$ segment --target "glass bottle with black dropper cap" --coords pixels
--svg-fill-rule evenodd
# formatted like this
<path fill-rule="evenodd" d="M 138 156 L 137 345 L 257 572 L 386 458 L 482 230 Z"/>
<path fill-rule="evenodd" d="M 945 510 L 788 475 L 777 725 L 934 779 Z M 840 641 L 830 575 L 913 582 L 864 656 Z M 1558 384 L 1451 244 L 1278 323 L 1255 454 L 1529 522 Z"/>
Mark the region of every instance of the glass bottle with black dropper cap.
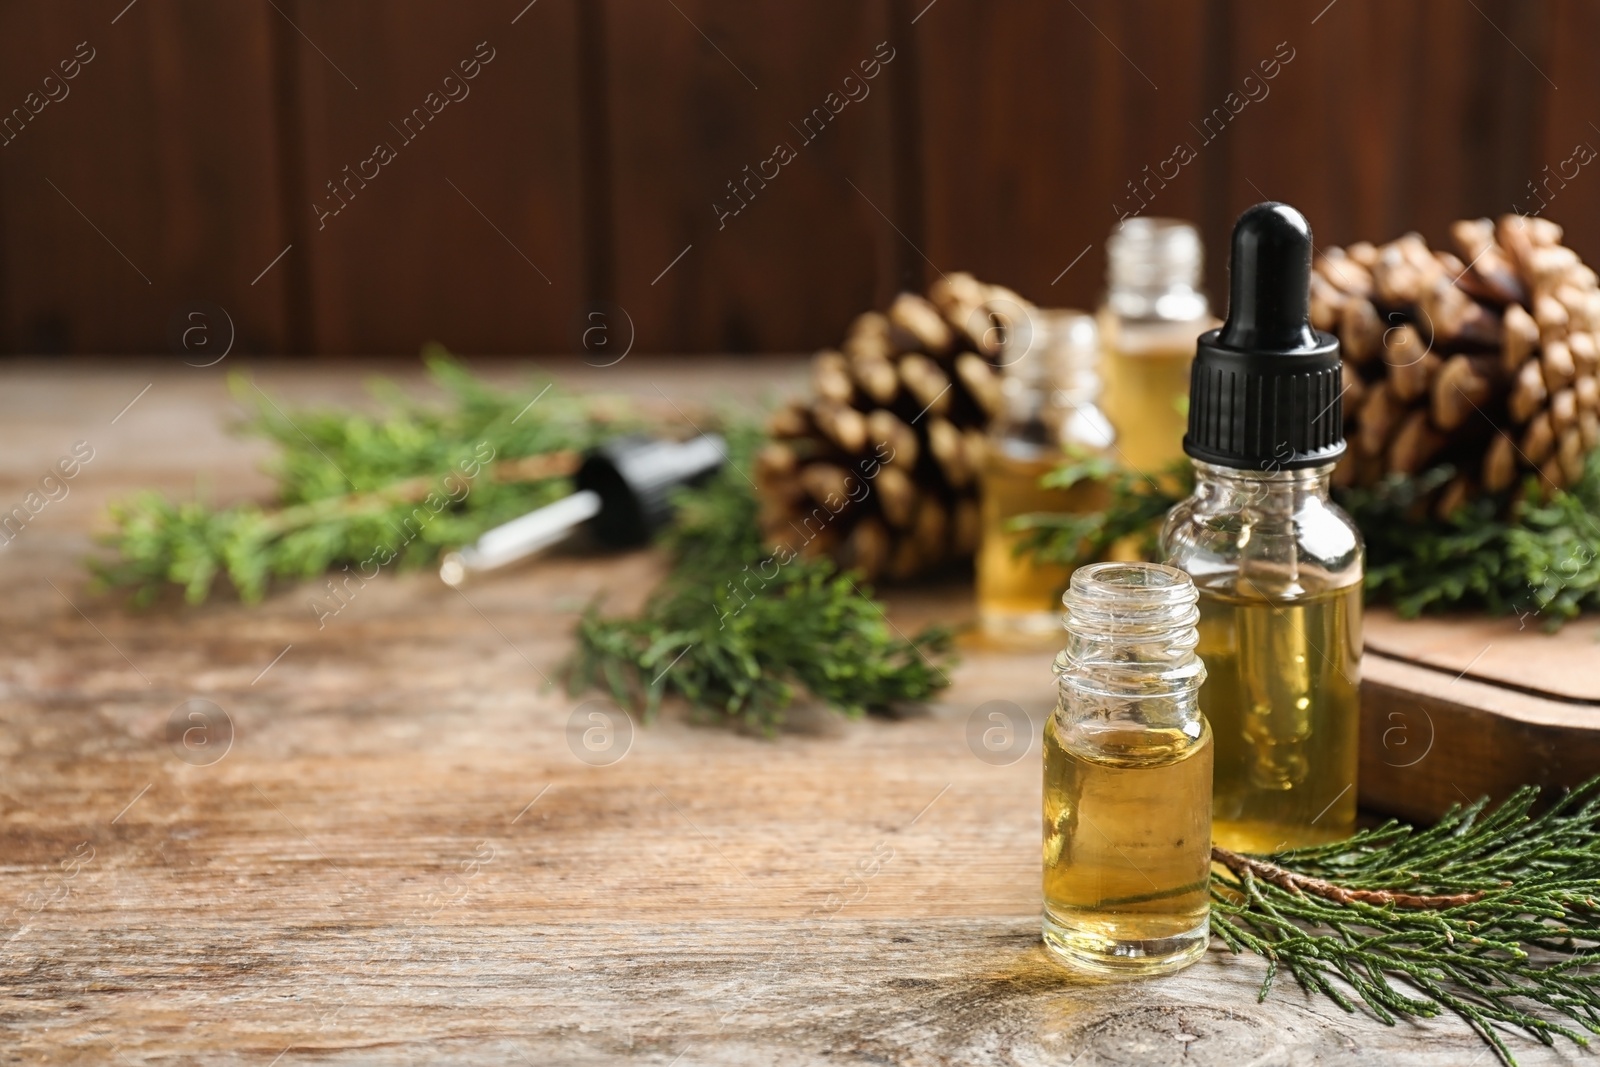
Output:
<path fill-rule="evenodd" d="M 1199 703 L 1215 734 L 1213 833 L 1219 845 L 1266 853 L 1349 836 L 1355 820 L 1363 545 L 1353 522 L 1329 498 L 1331 471 L 1344 449 L 1338 341 L 1308 324 L 1311 228 L 1300 212 L 1284 204 L 1262 203 L 1241 214 L 1232 237 L 1229 317 L 1223 327 L 1201 335 L 1192 372 L 1186 452 L 1195 463 L 1195 493 L 1170 511 L 1161 538 L 1166 560 L 1190 574 L 1200 593 L 1199 653 L 1208 669 Z"/>

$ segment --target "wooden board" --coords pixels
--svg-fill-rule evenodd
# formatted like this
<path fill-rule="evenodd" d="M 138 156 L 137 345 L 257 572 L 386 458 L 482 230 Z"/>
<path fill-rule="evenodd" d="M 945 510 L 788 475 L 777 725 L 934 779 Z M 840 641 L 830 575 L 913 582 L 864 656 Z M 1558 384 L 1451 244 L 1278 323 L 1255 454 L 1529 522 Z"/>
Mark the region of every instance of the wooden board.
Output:
<path fill-rule="evenodd" d="M 339 5 L 300 3 L 286 8 L 306 35 L 288 41 L 297 96 L 292 134 L 304 163 L 289 192 L 290 209 L 308 278 L 312 351 L 347 353 L 413 353 L 430 340 L 466 352 L 573 351 L 584 308 L 588 264 L 582 229 L 578 27 L 573 0 L 545 0 L 534 6 L 474 3 L 440 6 L 408 0 L 361 0 Z M 367 164 L 381 144 L 393 150 L 391 162 Z M 475 76 L 462 78 L 463 61 Z"/>
<path fill-rule="evenodd" d="M 1600 772 L 1600 620 L 1585 616 L 1553 635 L 1541 631 L 1538 617 L 1402 621 L 1383 611 L 1368 616 L 1363 674 L 1362 758 L 1359 774 L 1363 806 L 1415 820 L 1433 819 L 1451 806 L 1486 795 L 1502 798 L 1523 784 L 1568 788 Z"/>
<path fill-rule="evenodd" d="M 1552 702 L 1584 707 L 1600 704 L 1600 620 L 1584 617 L 1553 632 L 1544 629 L 1549 620 L 1531 609 L 1526 614 L 1495 618 L 1472 615 L 1447 618 L 1401 619 L 1389 610 L 1370 611 L 1364 622 L 1366 653 L 1380 658 L 1430 668 L 1447 676 L 1451 685 L 1457 678 L 1494 685 Z"/>
<path fill-rule="evenodd" d="M 221 500 L 256 499 L 268 489 L 259 445 L 223 434 L 223 372 L 120 362 L 85 378 L 74 369 L 12 363 L 0 368 L 0 502 L 18 501 L 76 440 L 91 442 L 96 456 L 0 555 L 0 983 L 0 1046 L 21 1062 L 742 1064 L 1311 1064 L 1486 1065 L 1493 1060 L 1461 1024 L 1447 1018 L 1389 1028 L 1283 985 L 1258 1005 L 1262 963 L 1217 949 L 1179 977 L 1132 986 L 1085 983 L 1045 962 L 1038 941 L 1038 728 L 1052 703 L 1048 655 L 967 650 L 942 699 L 918 715 L 850 722 L 804 707 L 776 741 L 691 725 L 674 716 L 639 730 L 613 763 L 578 760 L 570 730 L 606 708 L 549 686 L 576 616 L 596 594 L 627 610 L 661 572 L 657 554 L 550 558 L 457 595 L 426 574 L 385 575 L 319 629 L 306 587 L 285 589 L 255 609 L 227 603 L 135 614 L 86 588 L 81 560 L 105 502 L 144 485 L 187 495 L 200 477 Z M 568 382 L 652 395 L 759 397 L 775 372 L 724 359 L 655 369 L 559 367 Z M 372 363 L 336 367 L 253 366 L 261 385 L 293 404 L 357 402 Z M 966 741 L 973 711 L 991 699 L 1012 699 L 1028 714 L 1032 744 L 1007 766 L 978 760 Z M 957 585 L 907 590 L 888 599 L 895 626 L 971 616 L 966 589 Z M 1523 1064 L 1578 1062 L 1578 1053 L 1516 1041 Z M 176 713 L 191 699 L 214 701 L 222 715 L 196 721 Z"/>
<path fill-rule="evenodd" d="M 653 351 L 746 351 L 815 348 L 837 344 L 851 317 L 892 297 L 902 242 L 891 221 L 899 215 L 889 168 L 896 68 L 908 58 L 895 50 L 884 1 L 832 0 L 800 6 L 771 2 L 734 5 L 701 0 L 645 5 L 613 0 L 603 4 L 614 268 L 612 297 L 637 323 L 641 349 Z"/>
<path fill-rule="evenodd" d="M 0 115 L 22 105 L 30 92 L 57 94 L 0 153 L 0 344 L 11 352 L 115 351 L 187 355 L 195 363 L 209 358 L 175 346 L 173 324 L 202 301 L 227 312 L 207 314 L 203 330 L 232 335 L 237 352 L 282 351 L 287 342 L 285 275 L 257 276 L 288 242 L 281 207 L 270 20 L 279 18 L 268 3 L 251 0 L 221 4 L 206 0 L 97 0 L 73 5 L 5 4 L 0 13 Z M 59 63 L 73 60 L 80 47 L 91 60 L 63 83 Z"/>
<path fill-rule="evenodd" d="M 1284 3 L 935 0 L 786 3 L 474 0 L 432 6 L 413 0 L 85 0 L 81 3 L 0 5 L 0 115 L 7 114 L 82 40 L 98 50 L 94 63 L 0 157 L 0 345 L 10 352 L 167 352 L 170 319 L 190 301 L 212 301 L 233 316 L 239 351 L 408 354 L 430 338 L 475 352 L 573 351 L 591 304 L 608 303 L 607 329 L 635 333 L 640 351 L 794 351 L 834 343 L 851 315 L 943 270 L 972 269 L 1047 304 L 1091 306 L 1102 292 L 1104 240 L 1128 191 L 1190 141 L 1198 154 L 1146 209 L 1197 220 L 1206 238 L 1209 292 L 1223 306 L 1227 233 L 1238 210 L 1264 196 L 1289 199 L 1307 212 L 1322 243 L 1388 238 L 1412 228 L 1439 242 L 1453 218 L 1538 208 L 1528 186 L 1558 172 L 1572 176 L 1540 212 L 1568 225 L 1573 248 L 1600 261 L 1600 219 L 1588 166 L 1568 163 L 1578 142 L 1598 144 L 1592 7 L 1577 0 Z M 481 40 L 501 57 L 324 230 L 311 206 Z M 853 103 L 725 228 L 712 207 L 883 40 L 898 51 L 863 102 Z M 1245 83 L 1282 45 L 1296 56 L 1270 84 Z M 1258 94 L 1214 139 L 1200 127 L 1243 95 Z"/>
<path fill-rule="evenodd" d="M 1600 92 L 1600 73 L 1591 61 L 1584 42 L 1595 40 L 1600 30 L 1600 10 L 1580 0 L 1557 0 L 1548 10 L 1546 40 L 1549 47 L 1540 65 L 1560 91 L 1549 93 L 1538 158 L 1523 182 L 1518 189 L 1520 210 L 1563 221 L 1566 231 L 1563 239 L 1592 264 L 1600 255 L 1600 218 L 1592 218 L 1579 206 L 1587 200 L 1590 164 L 1580 162 L 1600 147 L 1600 119 L 1581 103 L 1583 98 Z M 1575 153 L 1580 144 L 1590 152 Z"/>
<path fill-rule="evenodd" d="M 1015 288 L 1031 299 L 1056 306 L 1093 307 L 1105 285 L 1104 243 L 1120 215 L 1138 207 L 1126 183 L 1139 184 L 1193 134 L 1188 124 L 1205 113 L 1205 64 L 1198 44 L 1206 35 L 1205 5 L 1167 2 L 1135 6 L 1113 3 L 989 5 L 972 0 L 944 0 L 917 20 L 922 174 L 926 189 L 927 279 L 958 268 Z M 1209 169 L 1218 163 L 1215 153 L 1202 153 L 1169 183 L 1156 180 L 1146 214 L 1202 220 Z M 984 76 L 1004 69 L 1006 77 Z"/>

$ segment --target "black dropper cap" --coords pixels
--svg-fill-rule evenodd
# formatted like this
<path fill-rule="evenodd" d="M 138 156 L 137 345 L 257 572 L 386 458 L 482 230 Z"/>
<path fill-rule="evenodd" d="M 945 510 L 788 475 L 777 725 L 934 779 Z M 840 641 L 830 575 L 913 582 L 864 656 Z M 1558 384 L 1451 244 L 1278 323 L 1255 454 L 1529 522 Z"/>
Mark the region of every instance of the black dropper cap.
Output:
<path fill-rule="evenodd" d="M 627 547 L 645 543 L 672 518 L 671 493 L 679 487 L 698 482 L 721 467 L 725 460 L 725 443 L 718 434 L 706 434 L 684 442 L 661 441 L 642 435 L 631 435 L 611 440 L 586 455 L 574 479 L 577 489 L 594 491 L 600 498 L 600 509 L 588 525 L 596 540 L 608 547 Z"/>
<path fill-rule="evenodd" d="M 1229 314 L 1224 326 L 1201 335 L 1191 373 L 1189 420 L 1183 449 L 1193 459 L 1230 468 L 1269 471 L 1300 469 L 1334 462 L 1345 450 L 1338 341 L 1333 335 L 1313 329 L 1309 322 L 1309 289 L 1312 254 L 1312 229 L 1302 213 L 1284 203 L 1268 202 L 1249 207 L 1237 220 L 1232 235 Z"/>

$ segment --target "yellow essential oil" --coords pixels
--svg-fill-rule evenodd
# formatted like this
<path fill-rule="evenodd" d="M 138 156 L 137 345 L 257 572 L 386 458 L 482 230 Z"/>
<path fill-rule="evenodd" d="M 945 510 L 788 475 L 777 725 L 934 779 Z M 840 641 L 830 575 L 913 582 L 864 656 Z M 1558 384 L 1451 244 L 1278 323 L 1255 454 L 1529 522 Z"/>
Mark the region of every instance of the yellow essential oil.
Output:
<path fill-rule="evenodd" d="M 1195 737 L 1181 730 L 1063 729 L 1053 715 L 1044 733 L 1044 904 L 1048 939 L 1054 950 L 1098 968 L 1137 972 L 1143 960 L 1155 971 L 1178 966 L 1204 951 L 1205 941 L 1194 933 L 1208 926 L 1213 740 L 1202 719 Z"/>
<path fill-rule="evenodd" d="M 1210 323 L 1210 319 L 1183 324 L 1162 324 L 1154 328 L 1132 325 L 1121 326 L 1102 318 L 1106 341 L 1100 368 L 1105 385 L 1102 407 L 1117 432 L 1119 459 L 1130 468 L 1155 476 L 1183 458 L 1182 441 L 1185 433 L 1190 372 L 1196 338 Z"/>
<path fill-rule="evenodd" d="M 1217 844 L 1240 851 L 1266 853 L 1343 839 L 1354 831 L 1358 795 L 1359 671 L 1364 550 L 1359 529 L 1331 498 L 1331 474 L 1345 448 L 1339 339 L 1314 329 L 1309 321 L 1312 236 L 1306 217 L 1286 204 L 1268 202 L 1244 211 L 1233 230 L 1228 320 L 1196 341 L 1184 451 L 1193 459 L 1195 490 L 1169 512 L 1160 540 L 1166 560 L 1191 575 L 1200 589 L 1199 650 L 1209 673 L 1199 699 L 1215 737 L 1214 819 Z"/>
<path fill-rule="evenodd" d="M 1214 834 L 1218 843 L 1233 850 L 1266 853 L 1342 839 L 1355 830 L 1358 751 L 1361 586 L 1352 586 L 1291 601 L 1273 601 L 1201 590 L 1198 652 L 1207 665 L 1208 678 L 1200 693 L 1201 706 L 1214 734 L 1216 744 Z"/>
<path fill-rule="evenodd" d="M 1147 975 L 1177 970 L 1201 956 L 1208 943 L 1213 737 L 1199 709 L 1198 692 L 1207 670 L 1196 654 L 1198 612 L 1195 586 L 1183 571 L 1157 564 L 1112 562 L 1083 566 L 1074 572 L 1064 601 L 1067 644 L 1054 660 L 1061 698 L 1045 729 L 1043 753 L 1043 938 L 1049 953 L 1074 968 L 1100 975 Z"/>
<path fill-rule="evenodd" d="M 1026 514 L 1092 511 L 1105 506 L 1104 485 L 1085 480 L 1065 489 L 1041 487 L 1040 478 L 1071 460 L 1101 453 L 1112 444 L 1112 429 L 1096 405 L 1098 340 L 1093 318 L 1082 312 L 1033 310 L 1012 330 L 1003 353 L 1002 405 L 988 432 L 981 469 L 980 544 L 976 558 L 978 615 L 982 634 L 999 644 L 1030 644 L 1059 635 L 1060 598 L 1071 574 L 1071 567 L 1050 564 L 1018 551 L 1028 534 L 1008 528 L 1012 519 Z"/>
<path fill-rule="evenodd" d="M 1214 324 L 1205 295 L 1200 289 L 1203 263 L 1201 240 L 1194 226 L 1180 220 L 1140 216 L 1126 220 L 1113 231 L 1107 245 L 1108 289 L 1098 320 L 1102 346 L 1101 372 L 1105 385 L 1102 407 L 1116 432 L 1118 459 L 1130 468 L 1155 477 L 1182 459 L 1191 366 L 1197 336 Z"/>
<path fill-rule="evenodd" d="M 1066 490 L 1040 487 L 1040 478 L 1066 461 L 1064 453 L 1048 458 L 1021 458 L 990 447 L 984 468 L 981 495 L 981 542 L 976 561 L 976 585 L 980 625 L 988 636 L 999 637 L 1027 635 L 1052 636 L 1059 633 L 1060 598 L 1071 576 L 1071 567 L 1040 562 L 1017 551 L 1027 534 L 1006 528 L 1015 516 L 1036 513 L 1077 513 L 1093 511 L 1103 506 L 1105 488 L 1098 482 L 1083 481 Z"/>

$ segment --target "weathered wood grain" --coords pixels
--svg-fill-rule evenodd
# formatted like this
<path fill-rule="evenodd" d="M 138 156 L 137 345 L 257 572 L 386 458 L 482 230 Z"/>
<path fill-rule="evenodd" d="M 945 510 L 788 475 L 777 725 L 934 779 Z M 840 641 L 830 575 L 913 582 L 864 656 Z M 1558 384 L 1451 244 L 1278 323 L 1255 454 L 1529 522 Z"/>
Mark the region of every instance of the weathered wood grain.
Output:
<path fill-rule="evenodd" d="M 1454 1019 L 1389 1028 L 1283 985 L 1257 1005 L 1261 963 L 1217 950 L 1178 978 L 1136 985 L 1090 985 L 1046 963 L 1037 942 L 1037 729 L 1051 701 L 1048 654 L 967 650 L 947 695 L 920 715 L 849 722 L 806 708 L 775 742 L 668 718 L 636 732 L 628 754 L 606 767 L 582 763 L 569 745 L 569 720 L 582 702 L 548 686 L 576 613 L 598 593 L 627 608 L 660 572 L 657 555 L 549 558 L 456 595 L 424 573 L 380 578 L 319 631 L 305 588 L 285 590 L 256 609 L 227 604 L 133 614 L 86 589 L 79 561 L 103 503 L 141 484 L 184 493 L 200 473 L 224 500 L 261 494 L 260 448 L 220 433 L 226 398 L 217 373 L 122 365 L 86 381 L 54 367 L 0 367 L 0 500 L 16 499 L 76 439 L 98 449 L 65 500 L 47 506 L 0 557 L 0 1032 L 7 1062 L 233 1064 L 571 1063 L 736 1064 L 1490 1064 L 1482 1046 Z M 1034 745 L 1007 767 L 977 760 L 965 739 L 972 710 L 990 699 L 1014 700 L 1031 717 Z M 705 398 L 715 383 L 741 396 L 758 395 L 767 372 L 739 377 L 720 363 L 655 378 L 579 373 L 633 392 Z M 232 722 L 232 748 L 209 766 L 167 736 L 173 710 L 193 697 L 215 701 Z M 297 400 L 348 401 L 369 367 L 299 370 L 257 367 L 263 385 Z M 959 585 L 890 597 L 895 624 L 971 614 Z M 1527 1065 L 1575 1059 L 1519 1041 Z"/>
<path fill-rule="evenodd" d="M 1530 610 L 1522 616 L 1402 620 L 1389 611 L 1368 612 L 1364 637 L 1360 796 L 1364 807 L 1413 820 L 1431 821 L 1451 807 L 1486 795 L 1500 800 L 1527 783 L 1555 789 L 1576 786 L 1600 771 L 1600 636 L 1594 617 L 1579 618 L 1552 635 L 1542 631 L 1543 620 Z"/>
<path fill-rule="evenodd" d="M 1600 254 L 1600 220 L 1589 217 L 1583 206 L 1594 202 L 1591 163 L 1600 145 L 1600 133 L 1592 123 L 1600 123 L 1600 118 L 1578 101 L 1600 89 L 1600 71 L 1587 59 L 1584 41 L 1593 41 L 1600 26 L 1600 10 L 1576 0 L 1557 0 L 1544 12 L 1546 53 L 1540 57 L 1542 69 L 1561 90 L 1547 93 L 1540 145 L 1529 175 L 1518 177 L 1516 210 L 1562 221 L 1565 227 L 1564 242 L 1593 263 Z"/>
<path fill-rule="evenodd" d="M 1583 616 L 1552 633 L 1544 630 L 1549 619 L 1536 611 L 1531 595 L 1523 612 L 1500 617 L 1469 615 L 1402 620 L 1391 611 L 1379 609 L 1368 612 L 1364 622 L 1365 652 L 1447 673 L 1447 678 L 1480 681 L 1581 708 L 1600 707 L 1600 619 Z"/>

